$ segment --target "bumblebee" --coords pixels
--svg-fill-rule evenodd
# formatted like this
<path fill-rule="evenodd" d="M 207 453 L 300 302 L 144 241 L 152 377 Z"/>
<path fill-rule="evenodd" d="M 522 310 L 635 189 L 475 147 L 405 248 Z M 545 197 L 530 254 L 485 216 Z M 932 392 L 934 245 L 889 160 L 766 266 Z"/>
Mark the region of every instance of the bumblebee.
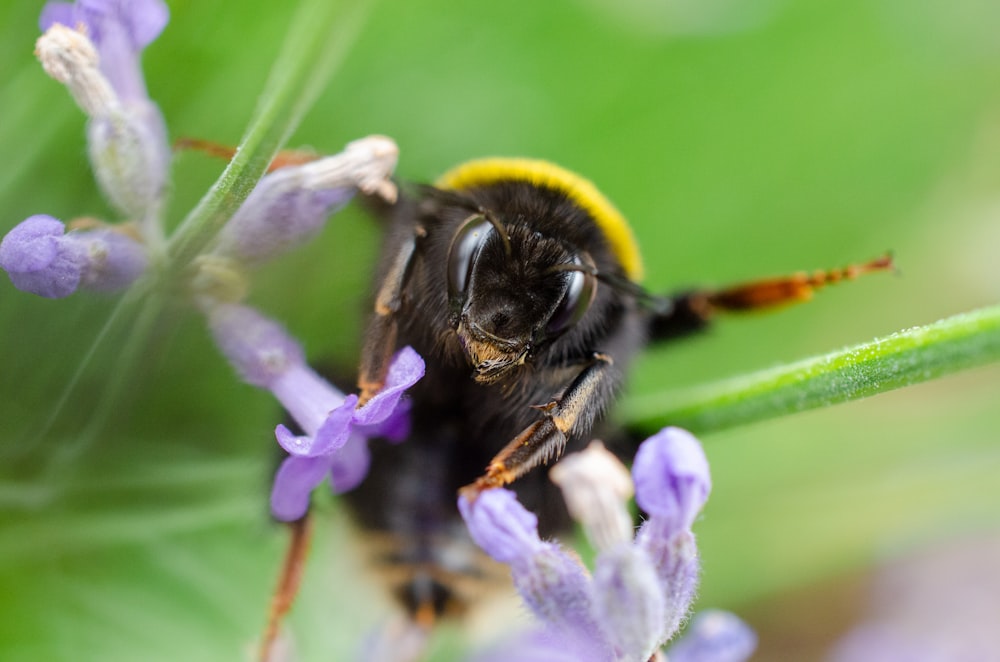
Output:
<path fill-rule="evenodd" d="M 597 433 L 630 460 L 633 452 L 626 435 L 610 428 L 604 420 L 635 356 L 645 345 L 704 330 L 717 312 L 755 309 L 809 298 L 817 286 L 889 266 L 888 257 L 843 269 L 756 281 L 718 290 L 695 290 L 668 296 L 653 296 L 640 286 L 643 270 L 639 248 L 624 217 L 589 181 L 555 165 L 539 160 L 494 158 L 467 162 L 444 175 L 435 185 L 406 189 L 391 206 L 370 201 L 384 228 L 384 243 L 376 280 L 374 310 L 365 338 L 358 379 L 362 403 L 381 388 L 391 355 L 409 344 L 426 360 L 426 376 L 410 390 L 412 433 L 403 444 L 370 439 L 372 462 L 367 480 L 343 497 L 358 526 L 377 542 L 372 561 L 381 567 L 398 602 L 417 623 L 426 625 L 469 608 L 496 574 L 469 537 L 456 508 L 457 495 L 512 484 L 523 504 L 538 515 L 542 535 L 558 533 L 569 521 L 559 493 L 536 468 L 578 447 Z"/>

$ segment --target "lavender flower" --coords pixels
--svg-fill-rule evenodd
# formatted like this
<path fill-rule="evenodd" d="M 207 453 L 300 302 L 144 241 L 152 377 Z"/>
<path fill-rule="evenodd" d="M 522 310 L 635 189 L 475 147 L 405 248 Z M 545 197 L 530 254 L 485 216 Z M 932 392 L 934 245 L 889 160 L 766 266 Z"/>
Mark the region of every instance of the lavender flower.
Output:
<path fill-rule="evenodd" d="M 716 610 L 708 610 L 699 613 L 694 617 L 683 636 L 669 648 L 669 662 L 741 662 L 750 658 L 757 646 L 757 637 L 753 630 L 736 616 L 727 612 Z"/>
<path fill-rule="evenodd" d="M 88 148 L 98 182 L 109 199 L 134 222 L 139 236 L 133 239 L 126 230 L 105 226 L 67 231 L 59 220 L 43 215 L 31 216 L 8 233 L 0 247 L 0 267 L 6 270 L 17 288 L 49 298 L 67 297 L 81 287 L 98 291 L 113 291 L 125 288 L 143 273 L 149 261 L 146 250 L 161 243 L 160 209 L 170 155 L 164 123 L 157 107 L 147 96 L 139 64 L 140 51 L 161 32 L 169 17 L 162 0 L 81 0 L 75 3 L 49 3 L 43 10 L 39 25 L 45 33 L 37 42 L 36 54 L 46 72 L 65 85 L 88 116 Z"/>
<path fill-rule="evenodd" d="M 640 445 L 631 471 L 636 485 L 636 503 L 650 516 L 637 533 L 636 542 L 654 562 L 668 611 L 667 626 L 671 633 L 680 627 L 697 587 L 699 568 L 697 550 L 691 526 L 707 499 L 711 488 L 708 464 L 698 440 L 684 429 L 667 427 Z"/>
<path fill-rule="evenodd" d="M 824 658 L 828 662 L 968 662 L 997 659 L 1000 648 L 1000 631 L 997 626 L 1000 609 L 1000 533 L 995 531 L 963 536 L 953 540 L 943 541 L 887 559 L 866 578 L 867 596 L 857 611 L 855 624 L 839 640 Z"/>
<path fill-rule="evenodd" d="M 340 394 L 307 366 L 300 346 L 277 324 L 239 303 L 249 290 L 242 268 L 287 251 L 318 232 L 328 215 L 358 189 L 393 200 L 397 190 L 389 179 L 399 152 L 390 139 L 375 136 L 352 142 L 343 153 L 274 172 L 263 179 L 217 237 L 213 252 L 197 257 L 189 290 L 206 316 L 219 346 L 248 383 L 271 390 L 305 432 L 297 436 L 281 425 L 276 431 L 277 440 L 291 455 L 278 472 L 271 502 L 278 518 L 295 519 L 305 511 L 311 489 L 329 475 L 337 492 L 351 489 L 363 479 L 370 461 L 366 437 L 376 434 L 398 441 L 407 435 L 407 404 L 400 405 L 401 393 L 423 375 L 423 361 L 412 350 L 404 349 L 390 367 L 386 387 L 363 407 L 357 408 L 357 397 Z M 32 216 L 9 233 L 0 245 L 0 263 L 18 288 L 50 298 L 65 297 L 82 287 L 107 291 L 125 288 L 147 268 L 149 251 L 162 255 L 164 244 L 161 209 L 170 155 L 163 118 L 148 96 L 140 67 L 141 51 L 159 35 L 169 19 L 163 0 L 79 0 L 74 3 L 48 3 L 39 22 L 45 33 L 37 42 L 37 54 L 46 72 L 65 85 L 88 117 L 88 143 L 94 172 L 107 197 L 127 216 L 135 221 L 141 241 L 103 227 L 68 232 L 60 221 L 47 216 Z"/>
<path fill-rule="evenodd" d="M 271 498 L 272 512 L 276 518 L 289 522 L 305 515 L 311 490 L 330 475 L 335 492 L 346 491 L 356 486 L 366 475 L 369 461 L 367 437 L 380 436 L 399 441 L 407 434 L 407 406 L 400 403 L 403 392 L 423 376 L 424 363 L 417 353 L 408 347 L 399 351 L 390 365 L 384 388 L 362 407 L 357 407 L 357 396 L 341 394 L 307 365 L 301 348 L 280 325 L 247 306 L 204 300 L 203 305 L 214 338 L 220 349 L 247 383 L 270 390 L 305 433 L 297 436 L 282 424 L 274 432 L 279 443 L 289 454 L 276 475 Z"/>
<path fill-rule="evenodd" d="M 252 264 L 269 259 L 310 239 L 322 228 L 328 216 L 347 202 L 357 189 L 370 193 L 376 193 L 391 201 L 395 199 L 397 189 L 388 178 L 394 170 L 398 157 L 398 149 L 394 142 L 383 136 L 370 136 L 349 143 L 341 153 L 301 165 L 284 167 L 265 176 L 220 233 L 214 254 Z"/>
<path fill-rule="evenodd" d="M 59 222 L 48 217 L 33 216 L 9 233 L 0 262 L 18 288 L 50 298 L 66 297 L 81 287 L 108 292 L 126 287 L 144 271 L 150 260 L 146 253 L 162 256 L 166 247 L 161 217 L 170 153 L 165 125 L 157 105 L 148 97 L 139 62 L 142 52 L 163 30 L 170 16 L 163 0 L 79 0 L 73 3 L 53 2 L 46 5 L 39 22 L 44 32 L 35 50 L 45 71 L 65 85 L 88 117 L 88 146 L 94 173 L 106 197 L 135 224 L 137 239 L 103 230 L 66 232 Z M 342 153 L 300 165 L 283 168 L 264 177 L 216 239 L 212 252 L 197 257 L 190 288 L 202 300 L 241 301 L 249 290 L 244 268 L 281 254 L 311 238 L 321 229 L 327 217 L 359 190 L 394 201 L 397 190 L 389 178 L 399 157 L 395 144 L 388 138 L 373 136 L 350 143 Z"/>
<path fill-rule="evenodd" d="M 633 541 L 625 503 L 633 487 L 623 466 L 598 443 L 581 453 L 567 457 L 552 470 L 553 479 L 562 488 L 569 510 L 598 550 L 593 575 L 589 577 L 579 560 L 554 543 L 539 540 L 536 517 L 519 505 L 513 492 L 498 489 L 484 492 L 473 502 L 461 497 L 458 505 L 475 542 L 496 560 L 510 566 L 516 588 L 542 625 L 496 656 L 482 659 L 564 660 L 603 662 L 650 659 L 668 639 L 675 635 L 690 606 L 698 573 L 698 556 L 689 527 L 711 491 L 707 462 L 697 440 L 684 430 L 668 427 L 641 445 L 632 471 L 638 503 L 650 516 Z M 717 645 L 718 656 L 709 658 L 728 661 L 745 659 L 753 648 Z M 728 640 L 741 626 L 721 628 L 721 637 L 709 637 L 713 641 Z M 687 645 L 690 650 L 706 650 L 706 646 Z"/>
<path fill-rule="evenodd" d="M 100 60 L 100 69 L 122 100 L 128 102 L 148 99 L 139 61 L 141 51 L 158 37 L 169 21 L 169 9 L 162 0 L 79 0 L 75 2 L 50 2 L 45 5 L 39 20 L 40 29 L 45 32 L 57 23 L 74 29 L 81 25 L 85 27 L 87 36 L 95 44 Z"/>
<path fill-rule="evenodd" d="M 165 124 L 159 109 L 148 97 L 140 66 L 140 52 L 160 34 L 169 19 L 167 7 L 161 0 L 80 0 L 74 3 L 49 3 L 43 10 L 40 21 L 44 34 L 38 41 L 36 52 L 46 72 L 66 86 L 89 118 L 87 129 L 89 155 L 99 184 L 107 197 L 128 217 L 138 221 L 146 241 L 158 241 L 160 237 L 159 215 L 170 157 Z"/>
<path fill-rule="evenodd" d="M 123 289 L 145 271 L 147 259 L 144 247 L 131 238 L 110 228 L 66 232 L 63 223 L 47 215 L 35 215 L 25 220 L 8 233 L 0 243 L 0 267 L 6 270 L 16 288 L 48 298 L 60 298 L 70 295 L 80 287 L 96 291 L 108 292 Z"/>

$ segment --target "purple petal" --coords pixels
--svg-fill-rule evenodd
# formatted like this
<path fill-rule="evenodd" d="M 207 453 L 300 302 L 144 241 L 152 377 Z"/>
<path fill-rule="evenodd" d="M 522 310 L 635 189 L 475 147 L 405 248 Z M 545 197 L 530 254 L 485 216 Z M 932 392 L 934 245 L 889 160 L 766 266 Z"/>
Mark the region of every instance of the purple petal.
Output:
<path fill-rule="evenodd" d="M 636 544 L 643 549 L 652 561 L 656 569 L 659 589 L 663 592 L 665 609 L 664 630 L 664 639 L 668 639 L 675 634 L 688 614 L 695 595 L 700 573 L 700 562 L 693 534 L 688 531 L 674 532 L 660 520 L 652 519 L 644 523 L 637 535 Z"/>
<path fill-rule="evenodd" d="M 595 600 L 594 587 L 579 558 L 568 553 L 554 543 L 540 543 L 538 550 L 529 557 L 518 559 L 510 565 L 515 587 L 527 606 L 554 634 L 570 637 L 580 637 L 585 633 L 604 648 L 611 647 L 594 613 Z"/>
<path fill-rule="evenodd" d="M 331 466 L 330 471 L 331 485 L 334 493 L 339 494 L 353 490 L 364 480 L 370 467 L 371 458 L 367 439 L 361 434 L 352 434 L 342 448 L 331 457 Z"/>
<path fill-rule="evenodd" d="M 347 202 L 357 190 L 392 197 L 396 190 L 389 177 L 398 159 L 398 148 L 391 140 L 382 136 L 370 136 L 348 144 L 342 152 L 301 164 L 282 168 L 264 177 L 220 233 L 215 252 L 221 255 L 235 257 L 244 262 L 260 262 L 274 257 L 308 240 L 322 229 L 330 215 Z"/>
<path fill-rule="evenodd" d="M 269 383 L 264 384 L 272 393 L 302 430 L 309 435 L 316 435 L 329 416 L 330 412 L 342 405 L 346 397 L 303 362 L 299 364 L 293 364 L 283 373 L 274 377 Z"/>
<path fill-rule="evenodd" d="M 44 32 L 57 23 L 74 29 L 81 20 L 78 16 L 77 10 L 73 3 L 67 2 L 49 2 L 44 6 L 39 19 L 39 29 Z"/>
<path fill-rule="evenodd" d="M 100 68 L 122 100 L 126 102 L 148 98 L 139 63 L 140 51 L 151 43 L 163 30 L 169 19 L 169 11 L 163 0 L 79 0 L 71 5 L 67 3 L 50 3 L 43 9 L 39 23 L 43 32 L 57 22 L 74 29 L 81 23 L 86 25 L 88 37 L 97 47 L 100 58 Z"/>
<path fill-rule="evenodd" d="M 88 258 L 87 268 L 82 278 L 82 287 L 90 290 L 102 292 L 112 292 L 120 290 L 132 284 L 145 270 L 148 264 L 148 256 L 143 245 L 127 236 L 111 230 L 96 230 L 91 232 L 80 233 L 80 240 L 85 242 Z"/>
<path fill-rule="evenodd" d="M 316 190 L 308 188 L 301 178 L 299 166 L 290 166 L 266 175 L 220 232 L 217 253 L 236 257 L 245 262 L 258 263 L 284 253 L 314 237 L 325 225 L 330 215 L 349 201 L 355 191 L 348 188 L 322 189 Z"/>
<path fill-rule="evenodd" d="M 944 626 L 941 631 L 954 637 L 954 641 L 943 644 L 935 639 L 935 635 L 924 636 L 926 631 L 914 630 L 911 623 L 901 627 L 884 624 L 863 624 L 850 632 L 835 645 L 828 657 L 829 662 L 850 662 L 861 660 L 868 662 L 952 662 L 956 660 L 988 660 L 990 652 L 995 651 L 995 647 L 987 638 L 983 640 L 984 645 L 981 651 L 975 651 L 977 637 L 967 639 Z M 973 650 L 963 649 L 967 646 Z"/>
<path fill-rule="evenodd" d="M 400 443 L 409 437 L 411 429 L 411 415 L 412 401 L 404 398 L 400 400 L 391 414 L 383 421 L 373 426 L 366 426 L 362 428 L 366 437 L 380 437 L 392 443 Z"/>
<path fill-rule="evenodd" d="M 279 424 L 275 430 L 275 436 L 280 446 L 287 452 L 292 455 L 303 456 L 311 456 L 305 451 L 312 446 L 312 441 L 310 437 L 306 435 L 298 436 L 293 434 L 286 426 Z"/>
<path fill-rule="evenodd" d="M 339 450 L 346 442 L 351 432 L 352 423 L 358 398 L 354 393 L 347 396 L 342 404 L 331 411 L 315 435 L 314 445 L 310 452 L 311 455 L 329 455 Z"/>
<path fill-rule="evenodd" d="M 706 501 L 711 488 L 708 463 L 700 444 L 693 435 L 679 428 L 667 427 L 645 441 L 640 447 L 635 458 L 632 471 L 635 487 L 637 504 L 653 518 L 658 518 L 674 531 L 688 530 Z"/>
<path fill-rule="evenodd" d="M 35 215 L 26 219 L 12 229 L 0 243 L 0 265 L 6 270 L 21 273 L 37 271 L 47 268 L 59 253 L 59 239 L 64 235 L 65 229 L 64 224 L 51 216 L 43 215 Z"/>
<path fill-rule="evenodd" d="M 64 225 L 56 219 L 45 215 L 37 215 L 28 218 L 13 228 L 0 243 L 0 266 L 6 271 L 17 289 L 48 298 L 60 298 L 71 295 L 78 288 L 87 264 L 87 251 L 84 245 L 64 235 Z"/>
<path fill-rule="evenodd" d="M 265 317 L 252 308 L 238 304 L 214 303 L 207 310 L 209 326 L 218 347 L 245 381 L 255 386 L 269 388 L 277 379 L 297 366 L 304 366 L 304 354 L 297 342 L 277 323 Z"/>
<path fill-rule="evenodd" d="M 304 457 L 290 456 L 284 460 L 275 477 L 271 497 L 271 511 L 274 517 L 283 521 L 294 521 L 305 515 L 308 509 L 311 491 L 326 477 L 330 465 L 328 457 Z"/>
<path fill-rule="evenodd" d="M 555 544 L 540 541 L 537 531 L 537 517 L 518 502 L 514 493 L 503 488 L 483 491 L 473 503 L 463 497 L 459 497 L 459 508 L 473 540 L 495 560 L 510 565 L 515 587 L 527 605 L 546 626 L 560 632 L 574 634 L 599 632 L 599 627 L 591 612 L 593 598 L 590 581 L 578 559 L 568 554 Z"/>
<path fill-rule="evenodd" d="M 74 29 L 80 23 L 86 24 L 91 40 L 99 44 L 103 37 L 102 31 L 109 22 L 119 26 L 128 36 L 128 41 L 132 49 L 137 52 L 149 44 L 159 36 L 169 21 L 169 9 L 162 0 L 79 0 L 75 3 L 65 2 L 49 2 L 43 8 L 39 21 L 39 27 L 43 33 L 54 24 L 58 23 Z"/>
<path fill-rule="evenodd" d="M 656 569 L 643 549 L 629 543 L 621 544 L 600 554 L 597 559 L 594 572 L 594 615 L 617 650 L 623 654 L 625 659 L 647 660 L 665 639 L 666 616 L 665 597 L 659 585 Z"/>
<path fill-rule="evenodd" d="M 358 397 L 351 394 L 342 405 L 331 411 L 315 435 L 307 435 L 297 436 L 293 434 L 283 425 L 278 425 L 275 432 L 278 443 L 291 455 L 302 457 L 315 457 L 331 455 L 341 448 L 347 440 L 351 430 L 351 421 L 355 405 Z"/>
<path fill-rule="evenodd" d="M 488 651 L 473 658 L 474 662 L 611 662 L 616 659 L 606 644 L 595 638 L 591 632 L 575 632 L 570 636 L 566 632 L 547 629 L 540 629 L 521 634 Z"/>
<path fill-rule="evenodd" d="M 491 489 L 483 491 L 473 503 L 463 496 L 458 501 L 460 512 L 474 541 L 493 558 L 502 563 L 511 564 L 528 559 L 544 546 L 537 533 L 537 516 L 526 509 L 520 504 L 514 492 L 504 489 Z"/>
<path fill-rule="evenodd" d="M 650 515 L 637 534 L 637 545 L 645 550 L 655 565 L 666 607 L 665 636 L 672 636 L 687 615 L 697 586 L 700 569 L 697 549 L 690 527 L 706 500 L 711 486 L 707 461 L 699 443 L 691 434 L 678 428 L 665 428 L 641 445 L 633 465 L 633 477 L 636 487 L 636 502 Z"/>
<path fill-rule="evenodd" d="M 106 115 L 94 114 L 87 126 L 88 152 L 96 179 L 106 197 L 127 217 L 144 218 L 150 210 L 156 208 L 163 197 L 170 156 L 165 127 L 158 108 L 151 102 L 144 98 L 128 103 L 124 109 Z"/>
<path fill-rule="evenodd" d="M 709 610 L 700 613 L 695 617 L 684 636 L 668 650 L 669 662 L 742 662 L 750 658 L 756 648 L 757 638 L 753 630 L 736 616 L 727 612 L 715 610 Z M 855 659 L 874 659 L 872 658 L 851 658 Z"/>
<path fill-rule="evenodd" d="M 154 41 L 162 32 L 169 20 L 169 10 L 166 4 L 160 0 L 113 0 L 104 4 L 117 5 L 120 19 L 126 26 L 132 42 L 136 48 L 144 48 Z M 89 4 L 95 0 L 84 0 L 85 4 Z"/>
<path fill-rule="evenodd" d="M 373 425 L 386 420 L 396 407 L 405 390 L 411 387 L 424 375 L 425 365 L 423 360 L 416 351 L 409 347 L 404 347 L 396 353 L 390 364 L 383 389 L 355 412 L 355 422 L 361 425 Z"/>

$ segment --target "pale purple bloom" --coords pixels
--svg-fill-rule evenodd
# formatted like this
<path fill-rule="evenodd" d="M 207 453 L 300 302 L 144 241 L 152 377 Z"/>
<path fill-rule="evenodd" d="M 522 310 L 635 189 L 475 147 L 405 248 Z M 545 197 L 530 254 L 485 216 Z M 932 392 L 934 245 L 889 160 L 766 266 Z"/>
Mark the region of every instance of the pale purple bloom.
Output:
<path fill-rule="evenodd" d="M 214 253 L 226 257 L 235 258 L 245 263 L 261 262 L 287 251 L 309 240 L 321 230 L 329 216 L 349 201 L 357 189 L 391 198 L 395 195 L 395 188 L 388 179 L 397 163 L 398 149 L 392 141 L 380 136 L 370 136 L 349 143 L 342 152 L 300 165 L 287 166 L 265 175 L 220 233 Z"/>
<path fill-rule="evenodd" d="M 633 465 L 632 473 L 636 494 L 636 501 L 639 507 L 668 529 L 674 532 L 689 529 L 707 500 L 711 487 L 711 481 L 707 460 L 697 439 L 687 431 L 673 427 L 666 427 L 640 446 Z"/>
<path fill-rule="evenodd" d="M 133 239 L 110 229 L 81 230 L 66 232 L 64 224 L 56 219 L 45 215 L 35 215 L 25 220 L 10 231 L 0 243 L 0 266 L 7 272 L 16 288 L 47 298 L 60 298 L 68 296 L 81 287 L 95 291 L 110 292 L 125 288 L 141 275 L 148 263 L 144 247 Z"/>
<path fill-rule="evenodd" d="M 275 432 L 278 442 L 289 454 L 276 475 L 271 498 L 272 512 L 279 520 L 291 521 L 305 515 L 311 490 L 330 475 L 334 491 L 339 493 L 356 487 L 367 473 L 369 462 L 367 439 L 376 435 L 399 441 L 406 434 L 408 405 L 399 406 L 404 392 L 424 375 L 424 362 L 409 346 L 400 350 L 390 364 L 384 387 L 363 406 L 357 407 L 357 395 L 343 395 L 307 365 L 301 347 L 280 325 L 247 306 L 209 301 L 203 304 L 215 342 L 246 382 L 270 390 L 304 432 L 298 436 L 281 424 Z"/>
<path fill-rule="evenodd" d="M 584 568 L 577 559 L 556 543 L 542 541 L 538 536 L 536 516 L 521 505 L 512 491 L 501 489 L 485 490 L 472 504 L 465 498 L 459 498 L 459 508 L 474 541 L 497 561 L 510 565 L 515 587 L 529 608 L 550 627 L 568 637 L 597 630 L 598 626 L 590 609 L 593 588 Z M 595 642 L 607 649 L 607 643 Z"/>
<path fill-rule="evenodd" d="M 49 2 L 44 7 L 38 24 L 43 33 L 57 23 L 74 29 L 81 25 L 85 26 L 87 35 L 97 48 L 100 60 L 100 69 L 123 102 L 148 98 L 139 60 L 142 50 L 156 39 L 167 25 L 169 18 L 169 9 L 162 0 L 78 0 L 74 2 Z"/>
<path fill-rule="evenodd" d="M 536 517 L 521 506 L 513 492 L 499 489 L 483 491 L 473 503 L 461 497 L 458 505 L 475 542 L 496 560 L 509 565 L 518 591 L 541 625 L 487 659 L 578 660 L 585 662 L 612 662 L 649 659 L 679 628 L 690 607 L 698 574 L 698 558 L 690 527 L 711 490 L 707 462 L 695 437 L 678 428 L 667 428 L 641 444 L 633 468 L 637 500 L 650 517 L 634 540 L 619 524 L 629 490 L 618 477 L 621 464 L 597 444 L 582 453 L 563 460 L 572 466 L 553 470 L 573 513 L 599 548 L 592 578 L 576 558 L 554 543 L 539 540 Z M 715 648 L 719 662 L 735 662 L 746 658 L 726 651 L 744 649 L 726 644 L 729 630 L 724 631 Z M 688 649 L 705 649 L 692 643 Z"/>
<path fill-rule="evenodd" d="M 169 19 L 168 7 L 160 0 L 78 0 L 74 3 L 49 3 L 43 10 L 40 20 L 43 35 L 36 50 L 47 73 L 66 85 L 90 119 L 87 126 L 88 150 L 97 180 L 108 199 L 127 215 L 140 222 L 142 231 L 152 238 L 158 230 L 150 217 L 159 213 L 170 157 L 165 123 L 159 110 L 147 94 L 140 63 L 141 50 L 159 35 Z"/>
<path fill-rule="evenodd" d="M 286 251 L 314 237 L 323 227 L 328 217 L 346 204 L 353 196 L 355 190 L 345 187 L 310 191 L 299 186 L 296 177 L 299 166 L 287 166 L 265 176 L 221 232 L 217 252 L 223 255 L 232 256 L 249 263 L 260 262 Z"/>
<path fill-rule="evenodd" d="M 1000 533 L 994 531 L 942 541 L 889 558 L 866 579 L 868 596 L 857 611 L 856 624 L 836 644 L 825 659 L 831 662 L 850 662 L 854 660 L 869 662 L 976 662 L 1000 658 L 1000 630 L 997 626 L 1000 613 Z"/>
<path fill-rule="evenodd" d="M 366 477 L 370 462 L 367 439 L 376 436 L 399 440 L 397 436 L 408 424 L 398 419 L 408 417 L 408 407 L 398 407 L 404 392 L 424 375 L 424 363 L 417 353 L 406 346 L 391 361 L 384 388 L 362 407 L 356 409 L 357 395 L 348 395 L 339 406 L 331 411 L 313 435 L 308 433 L 310 421 L 296 420 L 308 434 L 295 436 L 283 425 L 277 426 L 276 435 L 280 445 L 291 454 L 282 464 L 275 478 L 271 496 L 272 512 L 276 518 L 286 521 L 298 519 L 307 512 L 310 492 L 329 475 L 334 493 L 343 493 L 356 487 Z M 301 396 L 307 400 L 311 395 L 302 391 Z"/>
<path fill-rule="evenodd" d="M 667 607 L 668 630 L 675 631 L 681 625 L 697 587 L 699 571 L 697 550 L 691 526 L 707 499 L 711 488 L 708 463 L 700 444 L 694 436 L 681 428 L 667 427 L 640 445 L 631 471 L 636 487 L 636 502 L 649 516 L 636 535 L 636 542 L 651 558 L 657 570 Z"/>
<path fill-rule="evenodd" d="M 695 616 L 682 637 L 668 649 L 668 662 L 742 662 L 750 658 L 757 645 L 757 634 L 745 623 L 733 614 L 717 610 L 708 610 L 699 613 Z"/>

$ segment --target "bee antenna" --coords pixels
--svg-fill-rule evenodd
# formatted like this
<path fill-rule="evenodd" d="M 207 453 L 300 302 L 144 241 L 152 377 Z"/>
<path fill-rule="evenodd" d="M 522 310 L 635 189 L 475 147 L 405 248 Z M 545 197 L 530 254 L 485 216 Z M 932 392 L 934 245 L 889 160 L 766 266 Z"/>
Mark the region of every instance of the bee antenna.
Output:
<path fill-rule="evenodd" d="M 512 254 L 512 250 L 510 238 L 507 229 L 501 221 L 500 221 L 492 210 L 480 207 L 479 212 L 493 227 L 498 233 L 503 243 L 506 257 L 510 258 Z"/>
<path fill-rule="evenodd" d="M 674 305 L 672 298 L 654 295 L 638 284 L 620 275 L 595 272 L 597 278 L 619 292 L 630 295 L 636 299 L 639 304 L 658 315 L 668 314 L 673 309 Z"/>

